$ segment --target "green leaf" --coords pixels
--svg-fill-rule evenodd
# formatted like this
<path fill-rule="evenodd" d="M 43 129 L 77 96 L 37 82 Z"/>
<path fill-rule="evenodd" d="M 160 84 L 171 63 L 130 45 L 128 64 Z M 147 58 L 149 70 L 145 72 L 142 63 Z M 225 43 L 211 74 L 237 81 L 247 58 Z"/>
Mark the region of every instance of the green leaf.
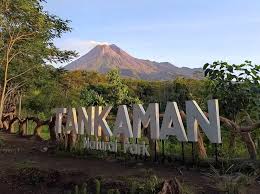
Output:
<path fill-rule="evenodd" d="M 207 69 L 204 71 L 204 75 L 205 77 L 209 75 L 210 71 L 211 72 L 213 71 L 211 69 Z"/>
<path fill-rule="evenodd" d="M 207 63 L 205 65 L 204 63 L 203 70 L 204 70 L 208 69 L 206 68 L 211 64 Z"/>
<path fill-rule="evenodd" d="M 233 73 L 233 67 L 232 66 L 228 66 L 227 70 L 232 73 Z"/>

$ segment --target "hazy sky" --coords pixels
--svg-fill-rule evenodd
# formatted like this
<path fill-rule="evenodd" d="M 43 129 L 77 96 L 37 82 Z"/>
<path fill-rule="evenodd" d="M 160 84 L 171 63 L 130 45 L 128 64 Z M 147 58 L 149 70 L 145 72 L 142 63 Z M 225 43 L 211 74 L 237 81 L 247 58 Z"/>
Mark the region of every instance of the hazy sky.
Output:
<path fill-rule="evenodd" d="M 103 42 L 114 43 L 132 55 L 138 58 L 154 60 L 160 62 L 167 61 L 179 66 L 199 67 L 208 62 L 212 62 L 215 60 L 224 60 L 233 63 L 241 63 L 245 60 L 251 60 L 255 63 L 260 64 L 260 0 L 155 0 L 48 0 L 44 6 L 46 10 L 63 18 L 71 20 L 72 33 L 67 34 L 57 41 L 57 45 L 62 48 L 77 50 L 81 55 L 86 53 L 99 42 Z"/>

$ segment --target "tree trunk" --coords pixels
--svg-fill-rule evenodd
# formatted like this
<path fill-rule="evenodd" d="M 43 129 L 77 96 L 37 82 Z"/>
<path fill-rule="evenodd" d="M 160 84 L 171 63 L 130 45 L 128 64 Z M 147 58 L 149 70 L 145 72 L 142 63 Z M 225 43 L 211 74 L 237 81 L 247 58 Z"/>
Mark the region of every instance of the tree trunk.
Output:
<path fill-rule="evenodd" d="M 8 120 L 4 120 L 3 122 L 2 120 L 3 128 L 6 130 L 10 129 L 9 128 L 9 121 Z"/>
<path fill-rule="evenodd" d="M 77 139 L 77 134 L 72 131 L 71 131 L 69 135 L 68 133 L 68 142 L 67 147 L 68 145 L 68 150 L 70 150 L 75 146 Z"/>
<path fill-rule="evenodd" d="M 197 145 L 198 149 L 198 154 L 200 159 L 204 159 L 207 158 L 207 152 L 205 146 L 204 147 L 203 135 L 202 135 L 200 130 L 198 128 L 198 141 Z"/>
<path fill-rule="evenodd" d="M 0 128 L 3 128 L 3 124 L 2 120 L 3 116 L 4 106 L 5 96 L 7 84 L 8 75 L 9 59 L 10 47 L 10 45 L 11 41 L 8 46 L 8 48 L 6 52 L 5 66 L 4 77 L 3 83 L 1 96 L 0 103 Z"/>
<path fill-rule="evenodd" d="M 179 194 L 183 193 L 182 191 L 182 187 L 179 182 L 175 177 L 174 179 L 170 180 L 165 180 L 159 189 L 159 190 L 158 194 Z"/>
<path fill-rule="evenodd" d="M 26 134 L 26 121 L 27 119 L 24 120 L 19 123 L 19 133 L 21 136 L 25 136 Z"/>
<path fill-rule="evenodd" d="M 241 133 L 242 140 L 244 141 L 247 147 L 248 152 L 250 156 L 250 159 L 255 160 L 256 160 L 257 157 L 257 153 L 255 145 L 253 141 L 250 133 L 248 132 L 244 133 Z"/>
<path fill-rule="evenodd" d="M 55 116 L 50 119 L 51 120 L 49 124 L 49 128 L 50 138 L 51 141 L 57 141 L 58 137 L 58 136 L 55 130 L 55 121 L 56 117 Z"/>
<path fill-rule="evenodd" d="M 21 117 L 22 101 L 22 96 L 20 93 L 19 98 L 19 103 L 18 112 L 18 116 Z"/>
<path fill-rule="evenodd" d="M 0 128 L 3 128 L 4 127 L 2 119 L 3 119 L 4 104 L 4 100 L 6 88 L 6 83 L 7 85 L 6 81 L 7 77 L 6 79 L 6 75 L 5 77 L 3 86 L 2 91 L 0 102 Z"/>
<path fill-rule="evenodd" d="M 37 137 L 40 137 L 41 139 L 41 134 L 42 126 L 44 125 L 40 124 L 37 123 L 35 129 L 34 130 L 34 134 L 33 135 Z"/>
<path fill-rule="evenodd" d="M 9 125 L 9 129 L 8 129 L 10 133 L 15 133 L 14 126 L 13 126 L 18 120 L 19 122 L 19 118 L 18 117 L 14 117 L 10 122 Z"/>
<path fill-rule="evenodd" d="M 229 152 L 232 153 L 233 153 L 236 145 L 235 139 L 236 141 L 236 133 L 232 130 L 231 132 L 230 130 L 229 144 Z"/>
<path fill-rule="evenodd" d="M 153 158 L 155 158 L 156 155 L 158 158 L 159 149 L 159 144 L 157 140 L 153 140 L 149 138 L 149 142 L 150 152 L 150 156 Z"/>

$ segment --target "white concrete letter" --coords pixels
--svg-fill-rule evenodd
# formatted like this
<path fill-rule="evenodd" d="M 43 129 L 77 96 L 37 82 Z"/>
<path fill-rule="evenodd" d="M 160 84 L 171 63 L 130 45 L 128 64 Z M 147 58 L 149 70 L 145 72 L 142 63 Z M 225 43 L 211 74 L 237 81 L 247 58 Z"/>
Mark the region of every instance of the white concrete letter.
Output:
<path fill-rule="evenodd" d="M 95 114 L 94 123 L 95 135 L 97 136 L 101 136 L 101 128 L 105 136 L 112 136 L 112 133 L 106 121 L 107 120 L 105 120 L 109 113 L 112 108 L 112 106 L 106 106 L 103 111 L 101 106 L 97 106 L 99 107 L 95 107 Z"/>
<path fill-rule="evenodd" d="M 69 108 L 67 117 L 66 128 L 65 130 L 67 134 L 70 134 L 73 130 L 77 135 L 78 133 L 78 127 L 77 116 L 76 109 L 74 108 Z"/>
<path fill-rule="evenodd" d="M 182 142 L 186 142 L 188 141 L 184 127 L 180 114 L 178 107 L 176 102 L 168 102 L 166 108 L 162 123 L 160 134 L 160 138 L 162 139 L 166 139 L 168 135 L 176 136 L 177 139 Z"/>
<path fill-rule="evenodd" d="M 200 125 L 206 136 L 207 136 L 211 143 L 221 143 L 220 121 L 219 116 L 219 111 L 218 100 L 209 100 L 208 103 L 208 118 L 206 117 L 198 105 L 195 101 L 188 101 L 187 100 L 186 105 L 187 127 L 188 129 L 187 133 L 189 141 L 196 142 L 198 141 L 198 124 Z"/>
<path fill-rule="evenodd" d="M 146 113 L 142 105 L 138 104 L 139 105 L 133 105 L 133 134 L 134 138 L 140 138 L 141 136 L 141 124 L 143 124 L 144 128 L 147 128 L 150 122 L 150 131 L 151 139 L 159 139 L 159 104 L 157 103 L 150 103 L 148 107 Z"/>
<path fill-rule="evenodd" d="M 128 113 L 127 106 L 125 105 L 120 105 L 118 108 L 116 119 L 114 131 L 113 132 L 114 136 L 116 136 L 123 133 L 124 137 L 131 138 L 133 137 L 132 127 L 130 121 L 129 115 Z"/>
<path fill-rule="evenodd" d="M 56 114 L 55 129 L 56 133 L 60 134 L 62 132 L 61 128 L 62 124 L 62 120 L 63 114 L 65 114 L 67 110 L 66 108 L 56 108 L 55 110 Z"/>
<path fill-rule="evenodd" d="M 94 124 L 95 108 L 93 106 L 89 106 L 87 110 L 86 109 L 85 107 L 78 108 L 78 124 L 79 134 L 82 135 L 86 134 L 90 135 L 94 135 Z"/>

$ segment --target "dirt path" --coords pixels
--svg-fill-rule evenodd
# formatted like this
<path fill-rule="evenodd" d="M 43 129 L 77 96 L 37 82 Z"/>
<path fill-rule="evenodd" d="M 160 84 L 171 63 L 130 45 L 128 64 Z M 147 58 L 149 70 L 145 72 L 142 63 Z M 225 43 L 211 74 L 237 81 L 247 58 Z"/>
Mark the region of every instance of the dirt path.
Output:
<path fill-rule="evenodd" d="M 150 166 L 150 165 L 146 168 L 140 164 L 132 166 L 133 165 L 128 165 L 123 162 L 118 162 L 114 159 L 108 160 L 97 159 L 93 158 L 85 159 L 81 159 L 63 156 L 57 156 L 52 154 L 46 153 L 42 153 L 40 150 L 46 145 L 40 142 L 24 138 L 19 138 L 14 135 L 0 133 L 0 135 L 6 144 L 4 148 L 2 149 L 0 157 L 0 169 L 4 169 L 7 165 L 10 168 L 14 168 L 20 165 L 24 165 L 28 164 L 32 167 L 38 167 L 42 169 L 54 169 L 60 171 L 78 171 L 91 177 L 100 176 L 108 177 L 127 176 L 132 176 L 140 174 L 138 173 L 143 173 L 144 169 L 148 169 L 153 168 L 156 173 L 160 176 L 167 178 L 173 177 L 177 174 L 176 169 L 163 168 L 160 166 Z"/>
<path fill-rule="evenodd" d="M 154 164 L 133 163 L 118 161 L 114 159 L 108 160 L 95 159 L 91 158 L 85 159 L 80 159 L 69 157 L 63 157 L 40 151 L 45 145 L 43 142 L 17 137 L 17 136 L 0 132 L 0 139 L 3 139 L 5 144 L 0 150 L 0 194 L 11 193 L 63 193 L 64 187 L 85 182 L 87 179 L 95 177 L 101 177 L 114 180 L 121 179 L 125 177 L 135 177 L 139 178 L 151 172 L 160 178 L 167 179 L 176 177 L 193 186 L 201 194 L 203 190 L 212 193 L 211 184 L 208 178 L 202 175 L 202 173 L 197 170 L 189 170 L 177 168 L 173 166 L 167 167 L 162 165 Z M 46 185 L 38 184 L 42 181 L 36 182 L 37 184 L 31 184 L 29 179 L 27 182 L 22 178 L 27 174 L 32 172 L 24 172 L 18 169 L 22 169 L 26 168 L 32 168 L 47 174 L 48 180 L 50 171 L 52 176 L 59 173 L 59 177 L 54 178 L 55 186 L 46 188 Z"/>

